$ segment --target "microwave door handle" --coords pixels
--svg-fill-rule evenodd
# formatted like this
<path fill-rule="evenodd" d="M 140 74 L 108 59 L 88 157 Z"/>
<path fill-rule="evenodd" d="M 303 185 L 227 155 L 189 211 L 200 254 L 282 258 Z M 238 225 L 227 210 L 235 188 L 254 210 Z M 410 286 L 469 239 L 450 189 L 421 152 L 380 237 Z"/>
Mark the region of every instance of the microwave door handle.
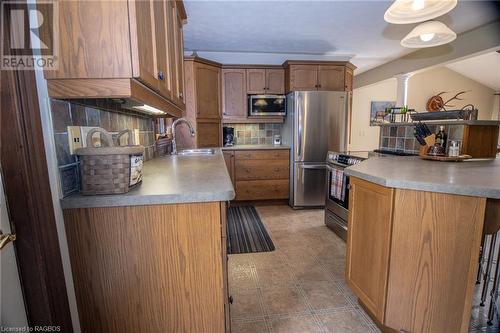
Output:
<path fill-rule="evenodd" d="M 301 165 L 301 168 L 306 169 L 326 169 L 327 167 L 327 166 L 323 164 L 320 164 L 316 165 Z"/>

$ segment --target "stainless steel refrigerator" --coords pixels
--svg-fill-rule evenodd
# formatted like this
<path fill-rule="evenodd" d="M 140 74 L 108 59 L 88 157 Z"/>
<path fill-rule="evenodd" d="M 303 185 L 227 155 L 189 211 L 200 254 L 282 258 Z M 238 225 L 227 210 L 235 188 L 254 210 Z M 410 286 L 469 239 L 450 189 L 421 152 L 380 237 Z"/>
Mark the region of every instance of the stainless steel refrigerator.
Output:
<path fill-rule="evenodd" d="M 289 203 L 293 208 L 310 207 L 320 207 L 325 205 L 326 177 L 326 158 L 328 150 L 340 152 L 347 150 L 349 121 L 349 92 L 295 91 L 288 94 L 286 98 L 287 115 L 282 130 L 282 143 L 291 146 L 290 159 L 290 195 Z"/>

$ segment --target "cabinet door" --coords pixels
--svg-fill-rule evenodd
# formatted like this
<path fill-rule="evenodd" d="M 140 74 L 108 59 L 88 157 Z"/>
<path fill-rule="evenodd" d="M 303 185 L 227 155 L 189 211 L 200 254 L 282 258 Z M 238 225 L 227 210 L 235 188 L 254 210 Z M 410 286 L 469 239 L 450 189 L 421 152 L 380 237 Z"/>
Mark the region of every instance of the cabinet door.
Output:
<path fill-rule="evenodd" d="M 387 292 L 387 286 L 389 263 L 390 240 L 392 221 L 393 190 L 382 186 L 351 177 L 351 187 L 349 195 L 349 222 L 347 242 L 347 257 L 346 278 L 351 288 L 368 309 L 380 322 L 384 322 L 384 316 Z"/>
<path fill-rule="evenodd" d="M 160 1 L 154 1 L 154 13 L 155 35 L 157 58 L 157 74 L 159 91 L 161 95 L 170 98 L 172 97 L 172 82 L 171 80 L 172 76 L 171 72 L 175 64 L 174 62 L 175 58 L 170 51 L 171 48 L 168 46 L 172 43 L 174 25 L 172 23 L 172 15 L 171 13 L 172 9 L 166 0 L 162 0 Z"/>
<path fill-rule="evenodd" d="M 138 72 L 138 79 L 146 85 L 155 90 L 158 90 L 157 67 L 155 34 L 153 1 L 148 0 L 146 1 L 135 1 L 135 21 L 137 32 L 137 42 L 138 48 L 137 52 Z"/>
<path fill-rule="evenodd" d="M 197 120 L 196 132 L 197 148 L 214 147 L 221 147 L 221 128 L 220 121 L 215 122 L 209 121 Z"/>
<path fill-rule="evenodd" d="M 350 68 L 346 67 L 345 70 L 345 80 L 344 85 L 345 91 L 352 91 L 353 89 L 353 70 Z"/>
<path fill-rule="evenodd" d="M 235 169 L 234 164 L 235 166 L 234 157 L 234 151 L 223 151 L 223 154 L 227 169 L 230 176 L 232 182 L 234 187 L 235 173 Z"/>
<path fill-rule="evenodd" d="M 267 88 L 266 83 L 266 69 L 246 69 L 247 87 L 247 94 L 262 94 L 266 93 Z"/>
<path fill-rule="evenodd" d="M 290 91 L 306 91 L 317 90 L 318 82 L 318 66 L 314 65 L 290 65 Z"/>
<path fill-rule="evenodd" d="M 247 108 L 246 85 L 246 76 L 245 69 L 223 69 L 222 72 L 223 100 L 223 118 L 247 118 Z"/>
<path fill-rule="evenodd" d="M 285 81 L 284 83 L 285 77 L 284 69 L 266 69 L 266 92 L 270 94 L 284 94 L 285 90 Z"/>
<path fill-rule="evenodd" d="M 216 67 L 197 63 L 195 63 L 194 71 L 195 69 L 196 97 L 196 108 L 197 118 L 201 118 L 220 119 L 220 69 Z"/>
<path fill-rule="evenodd" d="M 345 79 L 345 66 L 336 66 L 332 65 L 324 66 L 320 65 L 318 68 L 318 90 L 325 91 L 344 91 L 345 89 L 344 85 Z"/>
<path fill-rule="evenodd" d="M 172 9 L 173 35 L 173 49 L 171 51 L 175 60 L 174 65 L 175 74 L 174 74 L 172 82 L 173 82 L 172 89 L 172 100 L 178 105 L 184 108 L 184 68 L 183 63 L 184 59 L 183 32 L 183 23 L 181 18 L 175 1 L 168 1 L 171 5 Z"/>

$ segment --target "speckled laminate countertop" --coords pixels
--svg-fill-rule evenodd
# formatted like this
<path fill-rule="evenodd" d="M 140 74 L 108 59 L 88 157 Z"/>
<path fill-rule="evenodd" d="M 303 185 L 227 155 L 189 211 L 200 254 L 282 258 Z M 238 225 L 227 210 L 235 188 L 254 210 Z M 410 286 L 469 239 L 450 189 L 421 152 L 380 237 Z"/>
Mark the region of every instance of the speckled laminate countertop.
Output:
<path fill-rule="evenodd" d="M 107 207 L 141 205 L 168 204 L 203 202 L 224 201 L 233 200 L 235 193 L 220 149 L 216 149 L 215 155 L 206 156 L 167 156 L 154 159 L 145 163 L 143 169 L 143 182 L 126 194 L 86 196 L 79 194 L 72 195 L 61 200 L 62 209 L 97 207 Z"/>
<path fill-rule="evenodd" d="M 500 158 L 487 160 L 472 160 L 461 162 L 440 162 L 423 160 L 418 157 L 379 156 L 370 158 L 358 164 L 344 169 L 347 175 L 356 177 L 387 187 L 435 192 L 500 199 Z"/>

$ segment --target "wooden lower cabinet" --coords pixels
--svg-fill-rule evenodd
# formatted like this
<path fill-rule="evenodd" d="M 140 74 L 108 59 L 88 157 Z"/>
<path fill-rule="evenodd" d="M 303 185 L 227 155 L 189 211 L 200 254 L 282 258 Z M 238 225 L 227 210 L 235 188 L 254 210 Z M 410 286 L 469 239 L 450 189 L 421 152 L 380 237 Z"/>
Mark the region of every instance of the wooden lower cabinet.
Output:
<path fill-rule="evenodd" d="M 289 183 L 288 179 L 278 179 L 276 180 L 260 180 L 240 181 L 236 181 L 235 189 L 236 193 L 235 201 L 242 200 L 244 201 L 257 200 L 288 199 L 289 195 Z"/>
<path fill-rule="evenodd" d="M 486 198 L 473 197 L 440 193 L 388 188 L 351 177 L 346 276 L 349 285 L 358 297 L 360 302 L 385 332 L 468 332 L 485 212 Z"/>
<path fill-rule="evenodd" d="M 70 209 L 63 211 L 79 315 L 82 332 L 224 332 L 227 318 L 227 272 L 225 242 L 225 202 L 119 207 Z"/>
<path fill-rule="evenodd" d="M 227 150 L 229 151 L 223 151 L 223 155 L 226 165 L 226 166 L 232 182 L 234 187 L 235 176 L 234 173 L 234 166 L 235 152 L 231 150 Z"/>

